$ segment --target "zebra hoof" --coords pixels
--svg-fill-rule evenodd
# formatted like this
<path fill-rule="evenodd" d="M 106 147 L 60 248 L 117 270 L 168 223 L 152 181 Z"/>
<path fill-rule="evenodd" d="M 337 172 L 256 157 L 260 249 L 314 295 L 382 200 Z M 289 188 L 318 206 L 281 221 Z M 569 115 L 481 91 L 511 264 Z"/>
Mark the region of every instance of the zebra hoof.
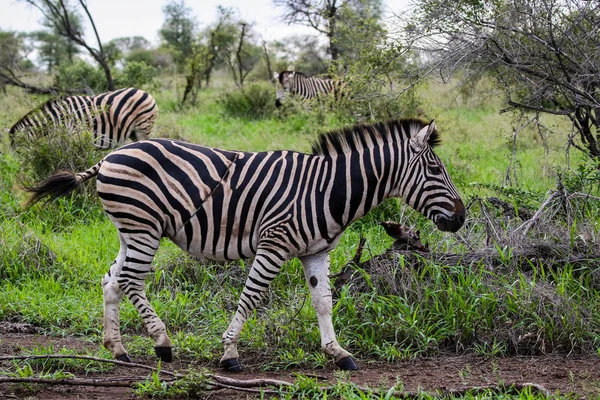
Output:
<path fill-rule="evenodd" d="M 127 353 L 125 353 L 116 357 L 116 360 L 123 362 L 131 363 L 133 362 Z"/>
<path fill-rule="evenodd" d="M 348 357 L 343 358 L 336 362 L 336 365 L 341 369 L 350 371 L 359 370 L 359 369 L 352 357 L 348 356 Z"/>
<path fill-rule="evenodd" d="M 227 359 L 229 360 L 224 360 L 220 362 L 221 366 L 225 371 L 230 372 L 242 372 L 242 367 L 238 360 L 239 359 Z"/>
<path fill-rule="evenodd" d="M 156 356 L 162 361 L 165 362 L 172 362 L 172 348 L 170 347 L 154 347 Z"/>

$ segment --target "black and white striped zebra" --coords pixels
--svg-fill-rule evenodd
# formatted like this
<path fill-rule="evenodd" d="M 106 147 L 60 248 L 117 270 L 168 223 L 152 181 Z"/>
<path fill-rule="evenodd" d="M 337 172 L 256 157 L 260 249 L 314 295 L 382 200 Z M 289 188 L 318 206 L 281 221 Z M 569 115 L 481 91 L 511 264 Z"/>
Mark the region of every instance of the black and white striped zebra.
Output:
<path fill-rule="evenodd" d="M 274 72 L 274 77 L 276 81 L 277 88 L 276 95 L 276 106 L 280 108 L 287 94 L 298 95 L 305 99 L 311 99 L 322 96 L 332 95 L 334 98 L 340 96 L 344 87 L 344 83 L 341 79 L 336 80 L 318 77 L 309 77 L 303 73 L 295 71 L 283 71 L 278 73 Z"/>
<path fill-rule="evenodd" d="M 168 237 L 181 248 L 196 257 L 220 261 L 250 258 L 254 259 L 234 317 L 222 338 L 224 349 L 221 365 L 228 370 L 242 370 L 238 360 L 237 343 L 246 320 L 258 304 L 285 261 L 297 257 L 301 260 L 319 324 L 322 347 L 342 369 L 358 369 L 351 355 L 338 344 L 332 325 L 332 301 L 329 277 L 329 253 L 337 244 L 344 229 L 388 197 L 399 197 L 430 219 L 443 231 L 457 231 L 465 221 L 465 207 L 444 166 L 433 150 L 439 138 L 434 124 L 415 119 L 406 119 L 368 125 L 361 125 L 322 135 L 314 145 L 312 155 L 291 151 L 246 152 L 215 149 L 173 140 L 155 139 L 129 144 L 113 152 L 84 172 L 63 171 L 50 176 L 37 187 L 27 189 L 32 193 L 30 205 L 47 196 L 52 199 L 66 194 L 83 182 L 97 175 L 97 190 L 104 209 L 118 230 L 121 245 L 119 254 L 102 281 L 105 307 L 104 344 L 118 360 L 129 360 L 120 336 L 119 303 L 124 293 L 135 305 L 156 345 L 157 355 L 165 361 L 170 361 L 172 343 L 162 322 L 146 298 L 143 282 L 152 269 L 151 264 L 162 237 Z"/>
<path fill-rule="evenodd" d="M 142 90 L 133 88 L 128 88 L 92 96 L 73 96 L 51 99 L 27 114 L 11 127 L 9 134 L 13 146 L 16 133 L 23 131 L 30 136 L 49 127 L 75 123 L 82 123 L 88 126 L 92 130 L 94 146 L 100 149 L 116 148 L 129 138 L 135 141 L 148 138 L 158 114 L 158 109 L 154 98 L 148 93 Z"/>

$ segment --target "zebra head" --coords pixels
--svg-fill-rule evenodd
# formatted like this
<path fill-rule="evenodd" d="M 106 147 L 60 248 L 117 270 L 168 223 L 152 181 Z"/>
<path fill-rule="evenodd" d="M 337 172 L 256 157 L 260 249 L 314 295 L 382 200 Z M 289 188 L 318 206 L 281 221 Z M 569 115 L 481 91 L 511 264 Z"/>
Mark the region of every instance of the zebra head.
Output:
<path fill-rule="evenodd" d="M 403 198 L 406 203 L 434 222 L 439 230 L 455 232 L 459 230 L 464 223 L 466 211 L 463 202 L 444 165 L 434 152 L 433 147 L 439 143 L 439 135 L 433 121 L 426 125 L 414 119 L 410 124 L 410 139 L 405 147 L 406 157 L 405 173 L 401 174 L 400 181 L 395 191 L 398 196 Z"/>
<path fill-rule="evenodd" d="M 275 72 L 274 76 L 277 81 L 276 84 L 277 89 L 276 94 L 276 107 L 280 107 L 282 105 L 285 98 L 285 93 L 290 91 L 291 85 L 292 85 L 292 81 L 295 75 L 295 71 L 283 71 L 280 73 Z"/>

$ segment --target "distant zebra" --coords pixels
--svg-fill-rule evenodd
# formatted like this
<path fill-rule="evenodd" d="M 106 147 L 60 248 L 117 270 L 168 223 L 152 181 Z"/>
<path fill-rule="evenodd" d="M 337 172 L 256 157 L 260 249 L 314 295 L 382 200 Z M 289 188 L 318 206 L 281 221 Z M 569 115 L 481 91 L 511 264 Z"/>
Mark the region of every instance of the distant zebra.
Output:
<path fill-rule="evenodd" d="M 287 93 L 298 95 L 306 99 L 310 99 L 331 94 L 337 96 L 341 95 L 344 85 L 342 80 L 335 80 L 318 77 L 308 77 L 303 73 L 295 71 L 283 71 L 279 73 L 275 72 L 274 77 L 277 82 L 276 103 L 276 107 L 281 107 Z"/>
<path fill-rule="evenodd" d="M 31 192 L 30 205 L 48 196 L 52 199 L 65 195 L 83 182 L 97 175 L 97 189 L 103 207 L 118 230 L 121 245 L 119 254 L 102 281 L 104 298 L 104 344 L 118 360 L 130 360 L 121 341 L 118 305 L 123 294 L 127 295 L 143 318 L 146 328 L 156 344 L 155 351 L 162 360 L 170 362 L 172 344 L 164 325 L 146 298 L 144 281 L 152 269 L 152 262 L 162 237 L 168 237 L 181 248 L 196 257 L 220 261 L 250 258 L 254 259 L 234 317 L 222 338 L 224 349 L 221 365 L 228 370 L 239 371 L 237 343 L 246 320 L 257 306 L 285 261 L 297 257 L 301 260 L 318 320 L 323 350 L 333 357 L 340 369 L 358 369 L 351 355 L 338 344 L 332 325 L 332 300 L 329 275 L 329 253 L 337 244 L 345 228 L 388 197 L 399 197 L 434 222 L 440 230 L 455 232 L 464 224 L 465 207 L 444 166 L 432 149 L 440 140 L 434 124 L 415 119 L 404 119 L 369 125 L 360 125 L 321 135 L 309 155 L 293 151 L 244 152 L 215 149 L 173 140 L 155 139 L 129 144 L 113 152 L 84 172 L 61 171 L 52 175 L 36 187 L 27 188 Z"/>
<path fill-rule="evenodd" d="M 128 88 L 92 96 L 73 96 L 51 99 L 27 114 L 11 127 L 9 133 L 12 146 L 16 135 L 20 131 L 25 131 L 29 136 L 33 135 L 32 131 L 46 128 L 51 125 L 56 126 L 73 122 L 81 122 L 88 125 L 93 132 L 93 145 L 100 149 L 107 149 L 117 147 L 129 138 L 135 141 L 145 139 L 149 136 L 158 114 L 158 109 L 154 98 L 147 92 L 133 88 Z"/>

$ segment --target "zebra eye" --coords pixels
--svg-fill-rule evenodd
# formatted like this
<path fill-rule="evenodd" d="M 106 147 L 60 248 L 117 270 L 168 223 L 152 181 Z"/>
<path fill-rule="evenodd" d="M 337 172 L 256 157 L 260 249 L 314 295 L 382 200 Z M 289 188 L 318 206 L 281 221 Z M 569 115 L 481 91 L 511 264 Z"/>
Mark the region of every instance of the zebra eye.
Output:
<path fill-rule="evenodd" d="M 441 169 L 439 165 L 431 165 L 427 166 L 428 171 L 430 174 L 437 175 L 441 173 Z"/>

